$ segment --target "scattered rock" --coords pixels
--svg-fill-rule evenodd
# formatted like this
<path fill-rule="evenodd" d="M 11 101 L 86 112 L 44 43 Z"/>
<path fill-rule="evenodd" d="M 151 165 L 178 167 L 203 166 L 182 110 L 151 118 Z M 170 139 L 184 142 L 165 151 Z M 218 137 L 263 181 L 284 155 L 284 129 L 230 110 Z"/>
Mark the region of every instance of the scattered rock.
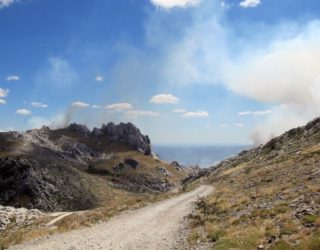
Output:
<path fill-rule="evenodd" d="M 158 166 L 159 171 L 162 175 L 167 176 L 171 176 L 171 173 L 166 169 L 164 167 Z"/>
<path fill-rule="evenodd" d="M 35 219 L 42 215 L 43 215 L 41 211 L 36 209 L 29 210 L 25 208 L 17 208 L 6 206 L 7 207 L 3 206 L 0 205 L 0 231 L 5 229 L 9 224 L 14 223 L 16 226 L 27 225 L 31 224 Z"/>

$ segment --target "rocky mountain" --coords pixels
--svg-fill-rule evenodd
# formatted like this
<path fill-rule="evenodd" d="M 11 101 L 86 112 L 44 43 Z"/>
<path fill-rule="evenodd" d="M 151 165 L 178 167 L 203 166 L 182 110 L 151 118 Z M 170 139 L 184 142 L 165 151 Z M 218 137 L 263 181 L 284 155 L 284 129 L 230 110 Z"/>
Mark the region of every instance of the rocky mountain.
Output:
<path fill-rule="evenodd" d="M 320 239 L 319 235 L 320 223 L 320 117 L 303 126 L 290 130 L 278 137 L 274 138 L 264 145 L 242 152 L 237 156 L 223 161 L 210 169 L 205 178 L 200 179 L 214 185 L 215 191 L 210 197 L 199 202 L 197 211 L 190 216 L 192 229 L 189 240 L 192 244 L 207 246 L 213 249 L 241 249 L 245 250 L 256 249 L 291 249 L 297 250 L 304 249 L 320 249 Z"/>
<path fill-rule="evenodd" d="M 99 128 L 95 128 L 91 132 L 86 126 L 73 123 L 66 128 L 55 130 L 45 127 L 24 132 L 12 132 L 0 133 L 0 205 L 18 207 L 35 208 L 46 211 L 83 210 L 96 207 L 110 199 L 114 199 L 112 190 L 119 189 L 129 192 L 158 192 L 167 191 L 178 184 L 185 175 L 184 170 L 161 161 L 153 157 L 149 137 L 142 134 L 139 129 L 130 123 L 121 123 L 117 125 L 110 123 Z"/>

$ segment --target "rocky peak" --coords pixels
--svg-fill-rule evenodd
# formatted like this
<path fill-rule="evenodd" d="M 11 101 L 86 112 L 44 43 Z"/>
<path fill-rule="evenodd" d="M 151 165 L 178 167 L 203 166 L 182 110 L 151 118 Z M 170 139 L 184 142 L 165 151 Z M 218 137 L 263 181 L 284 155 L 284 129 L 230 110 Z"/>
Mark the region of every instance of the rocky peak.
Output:
<path fill-rule="evenodd" d="M 78 123 L 71 123 L 66 129 L 69 131 L 78 133 L 86 135 L 90 134 L 91 132 L 86 125 L 76 124 Z"/>
<path fill-rule="evenodd" d="M 134 149 L 142 152 L 146 155 L 150 155 L 152 153 L 151 150 L 150 140 L 147 135 L 143 135 L 137 127 L 131 123 L 121 123 L 117 125 L 112 122 L 105 125 L 104 123 L 101 128 L 102 129 L 95 128 L 92 133 L 95 136 L 105 136 L 109 137 L 111 141 L 125 144 Z"/>

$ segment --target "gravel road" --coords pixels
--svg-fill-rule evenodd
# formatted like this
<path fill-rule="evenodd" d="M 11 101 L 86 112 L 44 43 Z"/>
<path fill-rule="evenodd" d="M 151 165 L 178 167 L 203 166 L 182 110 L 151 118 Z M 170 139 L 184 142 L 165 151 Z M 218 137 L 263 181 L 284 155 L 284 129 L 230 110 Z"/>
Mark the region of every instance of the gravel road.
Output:
<path fill-rule="evenodd" d="M 210 186 L 201 186 L 191 192 L 139 209 L 126 212 L 114 217 L 107 222 L 102 222 L 91 227 L 45 238 L 18 245 L 9 249 L 38 250 L 57 250 L 108 249 L 116 250 L 120 249 L 129 250 L 139 250 L 144 249 L 157 250 L 180 249 L 187 249 L 180 237 L 181 235 L 183 218 L 192 211 L 193 203 L 200 197 L 208 195 L 214 189 Z"/>

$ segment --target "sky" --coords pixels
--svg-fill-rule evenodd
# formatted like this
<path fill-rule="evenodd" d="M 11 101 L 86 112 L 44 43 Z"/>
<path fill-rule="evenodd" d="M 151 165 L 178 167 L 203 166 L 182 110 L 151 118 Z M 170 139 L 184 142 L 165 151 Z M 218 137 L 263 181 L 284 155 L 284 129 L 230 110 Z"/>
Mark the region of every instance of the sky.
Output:
<path fill-rule="evenodd" d="M 47 125 L 53 128 L 62 127 L 73 121 L 84 124 L 91 128 L 110 122 L 132 122 L 151 137 L 152 143 L 237 144 L 259 144 L 291 128 L 302 125 L 320 115 L 320 1 L 315 0 L 120 0 L 0 0 L 0 131 L 32 129 Z"/>

